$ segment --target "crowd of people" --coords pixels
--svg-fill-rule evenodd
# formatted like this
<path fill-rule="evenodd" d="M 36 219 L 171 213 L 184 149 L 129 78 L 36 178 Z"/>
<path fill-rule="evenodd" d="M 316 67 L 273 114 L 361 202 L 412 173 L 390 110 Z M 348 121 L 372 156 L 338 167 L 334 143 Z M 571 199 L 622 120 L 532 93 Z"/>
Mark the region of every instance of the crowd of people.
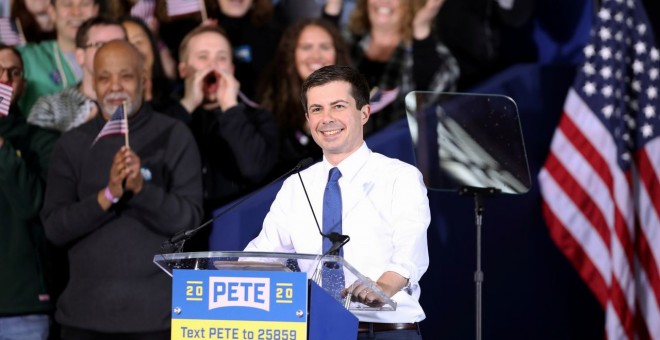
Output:
<path fill-rule="evenodd" d="M 0 284 L 0 339 L 21 335 L 36 339 L 61 336 L 67 339 L 94 339 L 102 335 L 135 334 L 141 339 L 169 339 L 169 290 L 152 288 L 167 287 L 167 278 L 150 262 L 165 238 L 211 217 L 214 210 L 262 186 L 310 156 L 319 161 L 326 152 L 316 140 L 301 100 L 301 87 L 312 73 L 328 65 L 351 66 L 366 78 L 372 108 L 364 122 L 364 135 L 375 133 L 405 116 L 404 96 L 411 91 L 456 91 L 465 60 L 456 59 L 437 28 L 446 0 L 329 0 L 302 13 L 292 13 L 292 0 L 206 0 L 204 13 L 168 17 L 166 1 L 152 0 L 153 11 L 146 16 L 132 10 L 147 0 L 13 0 L 10 15 L 27 43 L 15 47 L 0 42 L 0 82 L 14 90 L 7 114 L 0 113 L 0 260 L 4 279 Z M 126 137 L 101 138 L 107 121 L 121 108 L 128 121 Z M 200 233 L 192 239 L 186 250 L 206 250 L 208 234 Z M 509 1 L 509 11 L 532 1 Z M 57 301 L 56 324 L 49 317 L 54 310 Z"/>

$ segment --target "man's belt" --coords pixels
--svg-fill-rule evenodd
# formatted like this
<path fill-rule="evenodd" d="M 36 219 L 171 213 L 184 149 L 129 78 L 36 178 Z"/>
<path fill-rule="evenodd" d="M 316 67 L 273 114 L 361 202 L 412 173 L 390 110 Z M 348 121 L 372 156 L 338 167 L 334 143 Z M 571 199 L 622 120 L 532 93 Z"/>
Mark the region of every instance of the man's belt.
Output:
<path fill-rule="evenodd" d="M 377 332 L 399 330 L 417 330 L 417 323 L 379 323 L 363 322 L 359 322 L 358 328 L 358 332 L 362 333 L 365 332 Z"/>

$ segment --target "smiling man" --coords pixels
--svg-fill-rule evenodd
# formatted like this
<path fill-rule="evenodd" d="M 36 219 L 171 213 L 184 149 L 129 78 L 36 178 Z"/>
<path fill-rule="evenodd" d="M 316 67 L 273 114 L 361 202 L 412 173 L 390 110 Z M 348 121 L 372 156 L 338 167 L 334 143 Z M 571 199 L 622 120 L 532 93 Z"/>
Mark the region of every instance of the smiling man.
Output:
<path fill-rule="evenodd" d="M 44 41 L 38 44 L 28 44 L 20 49 L 24 61 L 28 86 L 24 95 L 19 102 L 20 108 L 25 115 L 29 114 L 33 105 L 41 96 L 57 92 L 65 88 L 76 84 L 83 77 L 83 70 L 76 60 L 75 52 L 76 48 L 76 34 L 79 27 L 88 19 L 97 15 L 99 10 L 99 0 L 52 0 L 49 9 L 49 13 L 55 22 L 57 36 L 56 40 Z"/>
<path fill-rule="evenodd" d="M 419 281 L 429 264 L 426 233 L 430 220 L 429 204 L 420 172 L 413 166 L 371 151 L 363 140 L 363 126 L 368 121 L 370 113 L 368 86 L 362 75 L 350 67 L 333 65 L 324 67 L 311 74 L 302 85 L 302 102 L 313 138 L 323 151 L 323 160 L 300 173 L 305 184 L 304 188 L 296 175 L 285 181 L 264 221 L 262 232 L 247 246 L 246 251 L 292 252 L 324 255 L 332 245 L 321 237 L 316 227 L 313 212 L 306 208 L 305 187 L 314 210 L 323 222 L 324 233 L 337 232 L 351 237 L 343 249 L 344 257 L 360 272 L 375 280 L 375 284 L 398 304 L 395 312 L 362 311 L 353 313 L 361 320 L 359 338 L 382 339 L 421 339 L 417 322 L 422 321 L 425 315 L 418 301 L 420 292 Z M 349 287 L 354 300 L 369 304 L 379 304 L 378 297 L 365 286 L 346 281 L 342 287 Z M 338 203 L 339 209 L 333 209 L 328 206 Z M 349 290 L 343 290 L 342 294 L 349 294 Z"/>

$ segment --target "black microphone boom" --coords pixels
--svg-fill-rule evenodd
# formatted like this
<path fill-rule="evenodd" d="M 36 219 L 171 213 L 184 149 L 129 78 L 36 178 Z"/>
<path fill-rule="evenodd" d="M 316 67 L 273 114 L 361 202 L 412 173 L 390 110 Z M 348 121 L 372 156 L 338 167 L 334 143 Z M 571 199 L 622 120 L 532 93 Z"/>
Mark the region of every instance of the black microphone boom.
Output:
<path fill-rule="evenodd" d="M 312 157 L 309 157 L 302 160 L 293 168 L 264 186 L 241 198 L 228 208 L 216 216 L 208 220 L 195 228 L 182 231 L 174 235 L 162 244 L 160 248 L 166 249 L 185 241 L 189 239 L 199 231 L 234 209 L 238 206 L 264 189 L 290 175 L 295 172 L 299 172 L 312 164 L 314 161 Z M 183 245 L 176 247 L 179 248 Z"/>

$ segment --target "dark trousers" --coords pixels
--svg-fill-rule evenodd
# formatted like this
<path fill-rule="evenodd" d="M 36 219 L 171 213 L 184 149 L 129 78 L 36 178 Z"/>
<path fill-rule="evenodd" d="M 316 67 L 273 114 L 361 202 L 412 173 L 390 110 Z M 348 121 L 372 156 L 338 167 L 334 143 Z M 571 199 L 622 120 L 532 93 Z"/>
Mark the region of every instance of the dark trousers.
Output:
<path fill-rule="evenodd" d="M 419 323 L 417 323 L 417 330 L 396 330 L 376 332 L 372 330 L 368 332 L 362 332 L 358 333 L 357 339 L 363 339 L 386 340 L 422 340 L 422 336 L 419 327 Z"/>

